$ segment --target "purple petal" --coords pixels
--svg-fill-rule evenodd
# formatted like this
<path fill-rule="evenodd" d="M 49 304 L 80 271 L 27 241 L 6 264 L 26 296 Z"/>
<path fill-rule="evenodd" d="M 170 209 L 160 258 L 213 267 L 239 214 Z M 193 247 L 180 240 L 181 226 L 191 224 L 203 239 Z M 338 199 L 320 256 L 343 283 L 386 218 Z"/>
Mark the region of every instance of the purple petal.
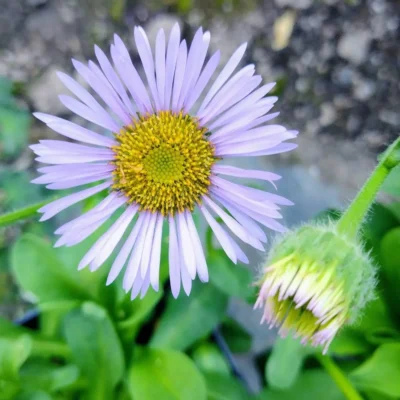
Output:
<path fill-rule="evenodd" d="M 181 264 L 181 271 L 186 268 L 191 279 L 194 279 L 196 275 L 196 265 L 195 260 L 193 256 L 193 250 L 189 232 L 186 221 L 184 213 L 180 213 L 176 215 L 177 221 L 177 228 L 178 236 L 180 251 L 183 256 L 184 263 Z"/>
<path fill-rule="evenodd" d="M 251 235 L 233 218 L 229 215 L 221 208 L 208 197 L 205 194 L 203 197 L 204 202 L 218 215 L 233 233 L 243 241 L 249 244 L 255 248 L 259 250 L 263 251 L 264 249 L 262 245 L 255 237 Z"/>
<path fill-rule="evenodd" d="M 137 238 L 142 226 L 143 221 L 145 218 L 145 214 L 140 214 L 130 234 L 124 244 L 113 263 L 107 279 L 106 285 L 111 284 L 118 276 L 125 265 L 128 258 L 131 253 Z"/>
<path fill-rule="evenodd" d="M 129 260 L 127 268 L 124 275 L 123 282 L 123 288 L 127 293 L 132 287 L 136 279 L 142 280 L 140 272 L 138 273 L 141 261 L 145 240 L 147 231 L 149 226 L 149 222 L 151 214 L 149 212 L 145 212 L 140 215 L 145 215 L 139 231 L 138 236 Z"/>
<path fill-rule="evenodd" d="M 191 214 L 189 211 L 186 211 L 186 220 L 190 237 L 192 244 L 196 261 L 197 270 L 199 278 L 203 282 L 208 282 L 209 277 L 206 259 L 205 258 L 204 253 L 198 233 Z"/>
<path fill-rule="evenodd" d="M 179 25 L 180 24 L 176 23 L 173 28 L 171 32 L 168 44 L 166 63 L 165 91 L 164 107 L 167 109 L 170 107 L 171 98 L 173 81 L 176 63 L 178 55 L 180 39 L 180 30 Z"/>
<path fill-rule="evenodd" d="M 141 275 L 144 280 L 149 266 L 150 260 L 151 251 L 152 251 L 154 232 L 155 226 L 157 219 L 158 214 L 154 213 L 149 218 L 148 226 L 144 243 L 141 261 L 140 268 Z"/>
<path fill-rule="evenodd" d="M 177 112 L 179 111 L 178 107 L 178 103 L 184 76 L 186 66 L 187 56 L 187 47 L 186 42 L 184 39 L 180 44 L 176 66 L 172 96 L 172 111 Z"/>
<path fill-rule="evenodd" d="M 112 181 L 107 181 L 97 186 L 89 188 L 84 190 L 64 197 L 60 199 L 54 201 L 46 205 L 37 211 L 44 214 L 39 221 L 44 221 L 49 219 L 60 212 L 69 207 L 95 194 L 100 192 L 105 189 L 111 186 Z"/>
<path fill-rule="evenodd" d="M 160 104 L 155 78 L 155 69 L 153 57 L 150 45 L 147 36 L 142 27 L 135 27 L 134 32 L 134 36 L 138 52 L 143 65 L 143 67 L 150 89 L 157 110 L 161 109 L 160 108 Z"/>
<path fill-rule="evenodd" d="M 175 222 L 174 217 L 170 216 L 169 219 L 169 271 L 171 291 L 175 299 L 178 297 L 180 290 L 181 277 L 180 274 L 180 265 L 181 261 L 178 244 Z"/>
<path fill-rule="evenodd" d="M 158 214 L 155 229 L 151 256 L 149 272 L 150 276 L 150 282 L 154 290 L 158 292 L 159 286 L 159 274 L 160 264 L 161 250 L 162 234 L 162 230 L 164 218 L 162 214 Z"/>
<path fill-rule="evenodd" d="M 121 127 L 114 121 L 111 118 L 106 112 L 102 113 L 96 112 L 91 109 L 87 106 L 79 101 L 71 97 L 64 95 L 59 95 L 59 98 L 63 105 L 69 109 L 69 110 L 85 119 L 113 132 L 118 132 Z"/>
<path fill-rule="evenodd" d="M 95 53 L 98 61 L 103 72 L 105 76 L 113 87 L 121 99 L 128 112 L 132 115 L 134 115 L 135 111 L 132 104 L 122 83 L 104 52 L 97 46 L 95 46 Z"/>
<path fill-rule="evenodd" d="M 186 112 L 189 112 L 202 93 L 204 89 L 208 83 L 211 77 L 214 73 L 219 63 L 220 59 L 220 51 L 216 51 L 210 59 L 206 65 L 199 78 L 195 86 L 189 96 L 184 107 Z"/>
<path fill-rule="evenodd" d="M 214 96 L 222 86 L 229 78 L 238 65 L 242 58 L 247 47 L 247 43 L 244 43 L 236 50 L 220 73 L 211 87 L 198 111 L 199 114 L 205 109 Z"/>
<path fill-rule="evenodd" d="M 201 210 L 207 222 L 211 228 L 219 242 L 221 246 L 230 259 L 236 264 L 237 262 L 237 256 L 230 237 L 220 225 L 215 220 L 204 206 L 200 206 L 200 210 Z"/>
<path fill-rule="evenodd" d="M 156 74 L 156 78 L 157 88 L 160 105 L 159 111 L 165 108 L 164 104 L 165 90 L 166 61 L 165 56 L 165 37 L 164 30 L 160 29 L 157 35 L 156 42 L 155 60 Z"/>

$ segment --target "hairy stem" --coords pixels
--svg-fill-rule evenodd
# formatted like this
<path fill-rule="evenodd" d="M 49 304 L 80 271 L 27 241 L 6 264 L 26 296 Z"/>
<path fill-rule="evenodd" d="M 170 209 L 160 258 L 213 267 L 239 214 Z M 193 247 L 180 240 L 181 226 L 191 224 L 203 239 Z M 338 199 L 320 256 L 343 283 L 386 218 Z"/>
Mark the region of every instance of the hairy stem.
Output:
<path fill-rule="evenodd" d="M 382 155 L 379 163 L 360 191 L 340 219 L 337 226 L 339 232 L 351 238 L 355 238 L 370 207 L 374 201 L 377 194 L 382 184 L 392 169 L 400 164 L 400 138 L 398 138 Z"/>

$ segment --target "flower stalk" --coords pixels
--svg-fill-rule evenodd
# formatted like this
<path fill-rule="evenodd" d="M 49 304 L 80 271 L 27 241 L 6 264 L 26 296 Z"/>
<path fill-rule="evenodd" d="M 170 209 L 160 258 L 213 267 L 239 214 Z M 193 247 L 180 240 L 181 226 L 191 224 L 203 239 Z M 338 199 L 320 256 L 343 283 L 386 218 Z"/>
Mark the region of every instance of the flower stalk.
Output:
<path fill-rule="evenodd" d="M 31 217 L 35 215 L 40 208 L 47 204 L 55 198 L 51 198 L 29 206 L 22 208 L 18 210 L 7 213 L 0 216 L 0 227 L 6 226 Z"/>
<path fill-rule="evenodd" d="M 361 396 L 353 386 L 352 384 L 343 372 L 329 356 L 323 355 L 317 353 L 315 356 L 326 371 L 331 377 L 342 392 L 348 400 L 363 400 Z"/>
<path fill-rule="evenodd" d="M 337 226 L 338 232 L 352 239 L 356 238 L 363 221 L 381 186 L 392 169 L 400 164 L 400 137 L 381 155 L 379 163 L 358 194 L 344 213 L 338 222 Z"/>

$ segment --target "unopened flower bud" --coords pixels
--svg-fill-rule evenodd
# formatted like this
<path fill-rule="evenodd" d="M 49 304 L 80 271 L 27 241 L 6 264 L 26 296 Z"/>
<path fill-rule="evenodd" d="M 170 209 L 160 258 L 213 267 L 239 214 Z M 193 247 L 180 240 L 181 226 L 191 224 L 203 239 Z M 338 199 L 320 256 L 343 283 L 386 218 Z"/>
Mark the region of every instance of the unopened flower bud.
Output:
<path fill-rule="evenodd" d="M 268 323 L 270 328 L 280 326 L 279 333 L 283 337 L 292 331 L 295 337 L 301 337 L 303 345 L 308 342 L 313 346 L 324 345 L 324 353 L 340 328 L 345 324 L 354 323 L 367 302 L 373 298 L 373 291 L 375 284 L 375 268 L 360 244 L 338 233 L 334 224 L 320 226 L 308 225 L 288 234 L 272 247 L 264 271 L 264 275 L 259 283 L 261 287 L 255 308 L 265 307 L 262 322 Z"/>

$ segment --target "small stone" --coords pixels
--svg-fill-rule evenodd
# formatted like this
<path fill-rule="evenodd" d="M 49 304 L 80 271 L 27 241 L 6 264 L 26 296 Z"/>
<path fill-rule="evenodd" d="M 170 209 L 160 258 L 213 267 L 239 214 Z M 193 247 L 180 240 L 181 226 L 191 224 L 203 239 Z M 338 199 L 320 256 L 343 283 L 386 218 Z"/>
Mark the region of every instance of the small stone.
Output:
<path fill-rule="evenodd" d="M 321 105 L 321 112 L 319 120 L 322 127 L 323 126 L 328 126 L 332 124 L 336 119 L 337 115 L 336 110 L 333 104 L 331 103 L 326 102 Z"/>
<path fill-rule="evenodd" d="M 358 99 L 359 100 L 364 101 L 370 99 L 373 94 L 375 93 L 376 87 L 375 83 L 372 81 L 359 79 L 354 82 L 354 97 Z"/>
<path fill-rule="evenodd" d="M 27 95 L 37 112 L 38 111 L 58 115 L 68 112 L 68 111 L 58 98 L 58 95 L 63 94 L 70 94 L 68 90 L 57 76 L 57 71 L 62 71 L 64 68 L 57 66 L 51 66 L 41 76 L 28 87 Z M 73 76 L 81 85 L 85 86 L 83 81 L 74 76 Z"/>
<path fill-rule="evenodd" d="M 340 38 L 337 49 L 339 56 L 354 64 L 358 65 L 364 62 L 367 57 L 370 44 L 372 38 L 370 33 L 366 30 L 357 30 L 345 34 Z"/>
<path fill-rule="evenodd" d="M 390 111 L 392 110 L 382 109 L 379 114 L 379 118 L 381 121 L 393 126 L 398 127 L 400 126 L 400 116 L 398 112 Z"/>

